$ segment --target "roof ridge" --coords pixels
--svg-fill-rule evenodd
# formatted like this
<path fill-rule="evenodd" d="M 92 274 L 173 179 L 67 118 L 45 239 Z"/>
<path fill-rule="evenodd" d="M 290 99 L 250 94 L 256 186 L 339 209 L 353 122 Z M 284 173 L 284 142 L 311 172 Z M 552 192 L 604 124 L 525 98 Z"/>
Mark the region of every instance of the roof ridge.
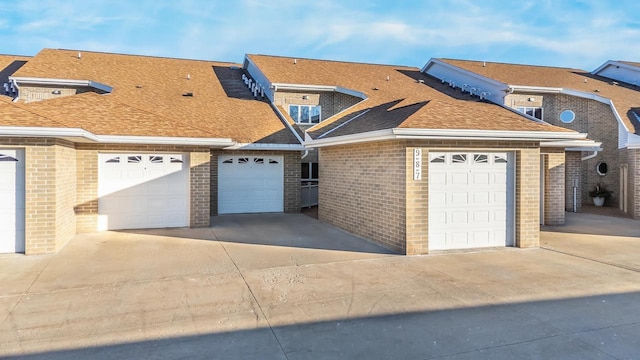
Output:
<path fill-rule="evenodd" d="M 396 67 L 411 68 L 420 69 L 417 67 L 407 65 L 387 64 L 379 63 L 363 62 L 340 60 L 332 60 L 312 58 L 302 57 L 288 56 L 280 55 L 258 54 L 253 54 L 247 53 L 246 56 L 258 56 L 276 58 L 287 59 L 291 59 L 313 61 L 318 61 L 332 63 L 339 63 L 361 65 L 377 66 L 392 67 Z"/>
<path fill-rule="evenodd" d="M 143 58 L 162 59 L 171 60 L 190 61 L 197 62 L 214 63 L 227 64 L 241 66 L 241 63 L 228 61 L 214 60 L 199 59 L 189 58 L 183 58 L 166 56 L 150 55 L 139 54 L 121 53 L 115 52 L 97 51 L 77 49 L 53 48 L 43 48 L 40 52 L 48 50 L 51 51 L 70 51 L 75 52 L 96 54 L 126 56 L 139 58 Z"/>
<path fill-rule="evenodd" d="M 447 58 L 436 58 L 445 62 L 448 60 L 453 61 L 457 61 L 473 63 L 481 63 L 501 65 L 525 66 L 528 67 L 547 68 L 551 69 L 578 70 L 586 72 L 590 72 L 583 69 L 557 66 L 528 64 L 516 63 L 502 62 L 496 61 L 474 60 L 463 59 Z"/>

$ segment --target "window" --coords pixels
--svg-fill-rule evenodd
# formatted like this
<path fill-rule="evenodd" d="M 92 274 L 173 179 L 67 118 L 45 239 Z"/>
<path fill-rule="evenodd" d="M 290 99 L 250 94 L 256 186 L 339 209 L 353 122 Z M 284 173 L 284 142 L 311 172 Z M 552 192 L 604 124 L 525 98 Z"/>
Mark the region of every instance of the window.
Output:
<path fill-rule="evenodd" d="M 301 180 L 304 181 L 314 180 L 318 180 L 319 176 L 318 172 L 319 170 L 318 163 L 301 163 Z"/>
<path fill-rule="evenodd" d="M 560 120 L 564 123 L 570 123 L 574 121 L 575 117 L 575 113 L 571 110 L 563 110 L 560 114 Z"/>
<path fill-rule="evenodd" d="M 17 159 L 8 155 L 2 154 L 0 154 L 0 161 L 14 161 L 14 162 L 18 161 Z"/>
<path fill-rule="evenodd" d="M 135 156 L 128 156 L 127 159 L 127 163 L 141 163 L 142 161 L 142 156 L 137 155 Z"/>
<path fill-rule="evenodd" d="M 526 114 L 541 120 L 543 119 L 543 108 L 539 107 L 518 107 L 517 109 L 518 111 Z"/>
<path fill-rule="evenodd" d="M 163 157 L 161 156 L 149 156 L 149 161 L 152 163 L 163 163 Z"/>
<path fill-rule="evenodd" d="M 465 154 L 453 154 L 452 157 L 452 163 L 466 163 L 467 157 L 467 155 Z"/>
<path fill-rule="evenodd" d="M 262 158 L 254 158 L 254 163 L 259 164 L 264 164 L 264 159 Z"/>
<path fill-rule="evenodd" d="M 431 155 L 433 156 L 431 160 L 429 161 L 432 163 L 445 163 L 445 155 L 441 155 L 435 156 Z"/>
<path fill-rule="evenodd" d="M 289 113 L 292 118 L 296 123 L 305 124 L 315 124 L 321 122 L 321 106 L 317 105 L 289 105 Z"/>

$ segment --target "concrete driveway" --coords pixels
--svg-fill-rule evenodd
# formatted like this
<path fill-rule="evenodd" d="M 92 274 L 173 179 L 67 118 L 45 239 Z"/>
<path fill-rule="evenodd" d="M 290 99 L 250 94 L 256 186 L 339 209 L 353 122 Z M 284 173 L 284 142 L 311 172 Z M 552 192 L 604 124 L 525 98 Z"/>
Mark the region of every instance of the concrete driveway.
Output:
<path fill-rule="evenodd" d="M 186 229 L 99 233 L 78 236 L 56 255 L 31 257 L 13 255 L 0 257 L 0 356 L 28 359 L 141 358 L 306 359 L 633 359 L 640 351 L 640 274 L 635 270 L 546 249 L 503 249 L 482 252 L 410 257 L 393 255 L 381 248 L 303 215 L 245 215 L 216 217 L 212 229 Z M 628 253 L 628 257 L 638 257 L 640 253 Z"/>
<path fill-rule="evenodd" d="M 640 271 L 640 220 L 578 213 L 567 213 L 565 226 L 550 226 L 541 228 L 541 247 L 551 250 L 636 271 Z"/>

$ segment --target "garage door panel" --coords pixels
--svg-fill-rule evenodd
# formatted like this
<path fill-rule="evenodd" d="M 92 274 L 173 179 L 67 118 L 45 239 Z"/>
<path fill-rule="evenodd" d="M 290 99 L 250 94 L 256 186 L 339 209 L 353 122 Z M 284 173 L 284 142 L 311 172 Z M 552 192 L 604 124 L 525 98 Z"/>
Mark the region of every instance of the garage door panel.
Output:
<path fill-rule="evenodd" d="M 507 203 L 514 200 L 506 194 L 513 187 L 513 180 L 508 177 L 508 163 L 504 162 L 508 157 L 506 153 L 493 154 L 489 153 L 430 153 L 428 158 L 437 160 L 436 163 L 429 162 L 429 250 L 437 250 L 494 246 L 505 246 L 507 239 Z"/>
<path fill-rule="evenodd" d="M 146 228 L 171 227 L 188 226 L 189 200 L 189 176 L 188 157 L 182 154 L 99 154 L 99 230 Z M 181 214 L 176 218 L 175 213 Z"/>
<path fill-rule="evenodd" d="M 284 173 L 283 160 L 281 156 L 225 155 L 218 158 L 218 213 L 222 214 L 235 213 L 282 212 L 284 207 Z"/>
<path fill-rule="evenodd" d="M 5 253 L 24 252 L 25 248 L 24 244 L 25 224 L 25 161 L 24 150 L 20 149 L 0 149 L 0 253 Z"/>

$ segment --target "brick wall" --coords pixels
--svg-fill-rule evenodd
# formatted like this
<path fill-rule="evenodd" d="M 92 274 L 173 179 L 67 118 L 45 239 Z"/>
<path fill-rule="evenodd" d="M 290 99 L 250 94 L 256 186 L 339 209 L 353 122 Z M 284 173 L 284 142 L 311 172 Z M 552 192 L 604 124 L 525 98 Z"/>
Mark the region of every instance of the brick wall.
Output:
<path fill-rule="evenodd" d="M 46 86 L 42 85 L 36 86 L 24 85 L 20 85 L 19 92 L 20 100 L 23 102 L 33 102 L 62 97 L 70 96 L 86 92 L 95 92 L 99 94 L 105 93 L 106 92 L 88 87 L 52 86 Z M 53 92 L 60 92 L 58 94 Z"/>
<path fill-rule="evenodd" d="M 283 107 L 288 112 L 290 104 L 299 105 L 321 105 L 321 119 L 324 120 L 362 101 L 362 99 L 357 97 L 335 92 L 321 92 L 315 93 L 295 91 L 276 91 L 274 98 L 274 104 Z M 309 98 L 307 99 L 303 99 L 303 95 Z"/>
<path fill-rule="evenodd" d="M 560 225 L 565 223 L 565 205 L 566 201 L 565 194 L 565 188 L 567 185 L 565 179 L 565 154 L 564 149 L 543 149 L 544 165 L 544 225 Z"/>
<path fill-rule="evenodd" d="M 539 246 L 539 223 L 540 217 L 539 213 L 540 200 L 539 202 L 540 190 L 540 148 L 526 148 L 516 152 L 516 246 L 524 248 Z"/>
<path fill-rule="evenodd" d="M 627 208 L 629 215 L 636 219 L 640 219 L 640 149 L 624 149 L 624 156 L 627 166 L 628 171 L 627 178 L 628 189 L 627 196 L 628 205 Z"/>
<path fill-rule="evenodd" d="M 211 200 L 210 203 L 210 212 L 212 216 L 218 215 L 218 155 L 240 155 L 244 154 L 253 155 L 281 155 L 284 159 L 284 213 L 299 213 L 301 210 L 300 202 L 301 174 L 301 153 L 298 151 L 245 151 L 211 150 L 210 175 L 211 180 L 210 187 Z"/>
<path fill-rule="evenodd" d="M 530 104 L 542 102 L 543 112 L 543 120 L 551 124 L 587 134 L 589 139 L 602 142 L 602 151 L 594 158 L 583 162 L 580 182 L 581 186 L 579 196 L 580 202 L 589 204 L 592 202 L 587 192 L 594 189 L 597 183 L 601 183 L 614 192 L 612 197 L 607 201 L 607 206 L 618 206 L 620 153 L 618 149 L 618 123 L 609 105 L 596 101 L 563 94 L 533 94 L 520 93 L 508 95 L 505 99 L 505 104 L 512 107 L 523 106 L 535 106 L 533 105 L 524 105 L 529 97 L 536 100 Z M 575 114 L 575 121 L 567 124 L 560 121 L 560 113 L 565 110 L 572 110 Z M 596 171 L 596 166 L 601 161 L 608 163 L 609 173 L 605 176 L 599 176 Z M 567 181 L 566 194 L 572 193 L 573 182 Z"/>
<path fill-rule="evenodd" d="M 75 233 L 75 217 L 73 211 L 73 205 L 75 201 L 75 150 L 72 144 L 61 140 L 36 138 L 1 138 L 0 146 L 23 148 L 25 152 L 25 254 L 30 255 L 53 253 L 64 245 Z"/>
<path fill-rule="evenodd" d="M 190 206 L 190 226 L 195 227 L 208 227 L 210 224 L 210 165 L 211 157 L 209 151 L 204 152 L 190 152 L 190 191 L 191 195 Z"/>
<path fill-rule="evenodd" d="M 406 253 L 405 199 L 406 153 L 404 143 L 397 141 L 393 142 L 380 142 L 320 148 L 319 219 L 339 227 L 351 233 L 368 239 L 400 253 Z"/>
<path fill-rule="evenodd" d="M 576 191 L 577 195 L 576 204 L 576 212 L 581 212 L 582 204 L 581 193 L 582 195 L 582 177 L 583 171 L 581 158 L 583 153 L 574 151 L 572 152 L 565 152 L 565 207 L 566 211 L 573 211 L 574 202 L 573 195 L 573 189 L 574 185 L 577 185 Z"/>
<path fill-rule="evenodd" d="M 500 142 L 448 141 L 387 141 L 320 148 L 320 160 L 319 219 L 401 253 L 412 254 L 428 254 L 428 174 L 428 152 L 458 149 L 462 151 L 510 151 L 516 154 L 516 201 L 515 228 L 516 245 L 522 247 L 539 247 L 539 223 L 540 155 L 538 144 L 533 142 L 518 143 Z M 413 181 L 413 151 L 416 147 L 422 149 L 422 180 Z M 558 205 L 562 212 L 564 207 L 561 200 Z"/>
<path fill-rule="evenodd" d="M 76 235 L 76 218 L 74 208 L 76 204 L 76 191 L 77 187 L 76 164 L 76 151 L 73 144 L 69 143 L 67 144 L 60 144 L 55 147 L 55 169 L 56 173 L 55 184 L 55 192 L 56 214 L 55 218 L 56 230 L 56 246 L 55 251 L 57 251 Z"/>

